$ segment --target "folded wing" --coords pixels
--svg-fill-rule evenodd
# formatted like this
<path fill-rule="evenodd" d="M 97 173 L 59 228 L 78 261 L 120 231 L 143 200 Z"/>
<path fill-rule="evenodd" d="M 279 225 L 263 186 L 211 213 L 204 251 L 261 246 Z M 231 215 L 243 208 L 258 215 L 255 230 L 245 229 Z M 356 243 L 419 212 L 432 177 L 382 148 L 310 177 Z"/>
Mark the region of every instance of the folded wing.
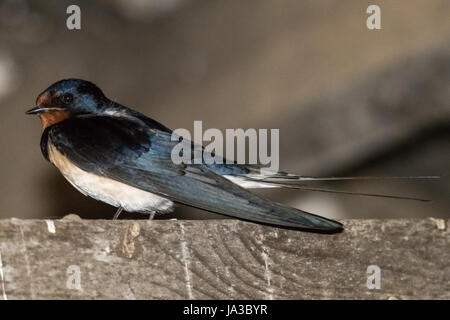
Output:
<path fill-rule="evenodd" d="M 178 141 L 171 141 L 171 134 L 148 126 L 142 122 L 123 118 L 100 116 L 68 119 L 49 128 L 48 138 L 57 149 L 78 167 L 86 171 L 118 181 L 167 198 L 173 201 L 217 213 L 256 222 L 284 227 L 326 232 L 342 231 L 342 225 L 338 222 L 269 201 L 251 193 L 216 173 L 217 168 L 203 164 L 174 164 L 171 159 L 171 151 Z M 238 170 L 237 169 L 230 166 L 229 170 Z"/>

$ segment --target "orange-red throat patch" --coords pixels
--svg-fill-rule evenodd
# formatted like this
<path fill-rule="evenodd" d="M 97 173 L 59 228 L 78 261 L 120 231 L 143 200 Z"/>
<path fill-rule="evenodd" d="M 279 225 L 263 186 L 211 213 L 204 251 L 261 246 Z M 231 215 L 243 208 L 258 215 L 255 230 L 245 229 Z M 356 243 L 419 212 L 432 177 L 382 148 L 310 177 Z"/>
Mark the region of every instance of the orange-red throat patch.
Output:
<path fill-rule="evenodd" d="M 47 111 L 40 114 L 39 115 L 40 118 L 42 123 L 43 129 L 44 130 L 48 127 L 52 125 L 60 122 L 70 117 L 69 112 L 62 110 L 50 110 L 52 111 Z"/>
<path fill-rule="evenodd" d="M 42 124 L 44 131 L 48 127 L 52 125 L 60 122 L 66 119 L 70 116 L 69 112 L 64 110 L 49 110 L 39 114 Z M 54 94 L 53 96 L 48 92 L 44 92 L 37 97 L 36 101 L 36 105 L 38 106 L 51 107 L 53 103 L 52 102 L 53 100 L 58 98 L 59 94 Z"/>

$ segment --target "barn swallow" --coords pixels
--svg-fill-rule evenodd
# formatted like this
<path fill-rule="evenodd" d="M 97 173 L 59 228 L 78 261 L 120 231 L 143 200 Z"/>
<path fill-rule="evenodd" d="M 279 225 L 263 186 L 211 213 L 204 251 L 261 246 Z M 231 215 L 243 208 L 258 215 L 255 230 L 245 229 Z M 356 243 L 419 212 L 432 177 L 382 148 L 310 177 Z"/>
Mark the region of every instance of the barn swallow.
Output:
<path fill-rule="evenodd" d="M 178 142 L 171 139 L 172 131 L 158 122 L 136 111 L 108 99 L 99 87 L 88 81 L 77 79 L 67 79 L 56 82 L 37 96 L 36 106 L 25 113 L 40 116 L 43 129 L 40 146 L 44 157 L 59 169 L 63 176 L 77 189 L 83 194 L 104 202 L 118 208 L 114 216 L 115 220 L 122 210 L 152 214 L 171 212 L 176 202 L 212 212 L 245 220 L 281 227 L 316 232 L 331 233 L 340 232 L 343 228 L 341 223 L 316 215 L 267 200 L 250 192 L 248 188 L 269 187 L 293 187 L 287 182 L 303 179 L 298 176 L 281 172 L 263 175 L 261 168 L 254 165 L 245 165 L 234 163 L 225 163 L 175 164 L 171 158 L 171 150 Z"/>

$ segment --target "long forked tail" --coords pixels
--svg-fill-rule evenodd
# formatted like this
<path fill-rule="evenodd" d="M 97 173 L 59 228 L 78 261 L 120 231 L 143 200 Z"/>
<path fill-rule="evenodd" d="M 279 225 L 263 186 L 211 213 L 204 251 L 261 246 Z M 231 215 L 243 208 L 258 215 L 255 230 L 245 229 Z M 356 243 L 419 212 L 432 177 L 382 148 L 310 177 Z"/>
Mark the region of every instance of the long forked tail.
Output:
<path fill-rule="evenodd" d="M 310 191 L 350 195 L 374 197 L 428 202 L 432 200 L 420 198 L 405 196 L 351 191 L 331 189 L 332 188 L 313 187 L 307 186 L 302 183 L 317 181 L 338 181 L 361 180 L 418 180 L 439 179 L 440 176 L 429 175 L 425 176 L 375 176 L 331 177 L 320 177 L 300 176 L 283 172 L 265 172 L 262 170 L 252 168 L 252 171 L 248 174 L 243 175 L 227 176 L 226 177 L 235 183 L 247 189 L 260 188 L 285 188 Z"/>
<path fill-rule="evenodd" d="M 431 179 L 439 179 L 441 176 L 365 176 L 343 177 L 320 177 L 298 176 L 288 174 L 284 179 L 289 178 L 287 179 L 292 179 L 300 181 L 333 181 L 356 180 L 410 180 Z"/>

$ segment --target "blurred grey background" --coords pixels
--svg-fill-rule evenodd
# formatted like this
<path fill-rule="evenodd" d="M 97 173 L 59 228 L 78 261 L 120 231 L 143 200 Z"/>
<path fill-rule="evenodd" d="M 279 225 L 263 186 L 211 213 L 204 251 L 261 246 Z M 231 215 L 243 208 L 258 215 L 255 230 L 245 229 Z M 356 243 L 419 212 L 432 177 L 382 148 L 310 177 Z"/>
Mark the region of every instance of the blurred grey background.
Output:
<path fill-rule="evenodd" d="M 388 193 L 429 198 L 434 201 L 429 203 L 295 191 L 263 191 L 259 193 L 274 200 L 332 218 L 450 217 L 449 159 L 450 151 L 450 2 L 446 0 L 371 1 L 351 0 L 338 1 L 258 0 L 183 0 L 46 1 L 4 0 L 0 3 L 0 142 L 2 153 L 0 160 L 0 217 L 37 218 L 63 216 L 73 212 L 84 218 L 111 218 L 115 209 L 80 194 L 42 157 L 39 146 L 41 126 L 37 118 L 25 116 L 24 111 L 34 105 L 37 94 L 54 82 L 63 78 L 76 77 L 94 81 L 110 98 L 144 113 L 172 128 L 193 128 L 193 120 L 203 120 L 203 128 L 280 128 L 280 169 L 303 175 L 442 175 L 439 181 L 362 181 L 320 184 L 322 186 L 354 191 Z M 66 29 L 66 7 L 71 4 L 79 4 L 82 14 L 80 32 Z M 381 30 L 367 30 L 366 25 L 366 9 L 370 3 L 381 6 Z M 159 218 L 213 218 L 218 216 L 180 206 L 175 213 Z M 146 218 L 138 214 L 126 214 L 123 218 Z"/>

